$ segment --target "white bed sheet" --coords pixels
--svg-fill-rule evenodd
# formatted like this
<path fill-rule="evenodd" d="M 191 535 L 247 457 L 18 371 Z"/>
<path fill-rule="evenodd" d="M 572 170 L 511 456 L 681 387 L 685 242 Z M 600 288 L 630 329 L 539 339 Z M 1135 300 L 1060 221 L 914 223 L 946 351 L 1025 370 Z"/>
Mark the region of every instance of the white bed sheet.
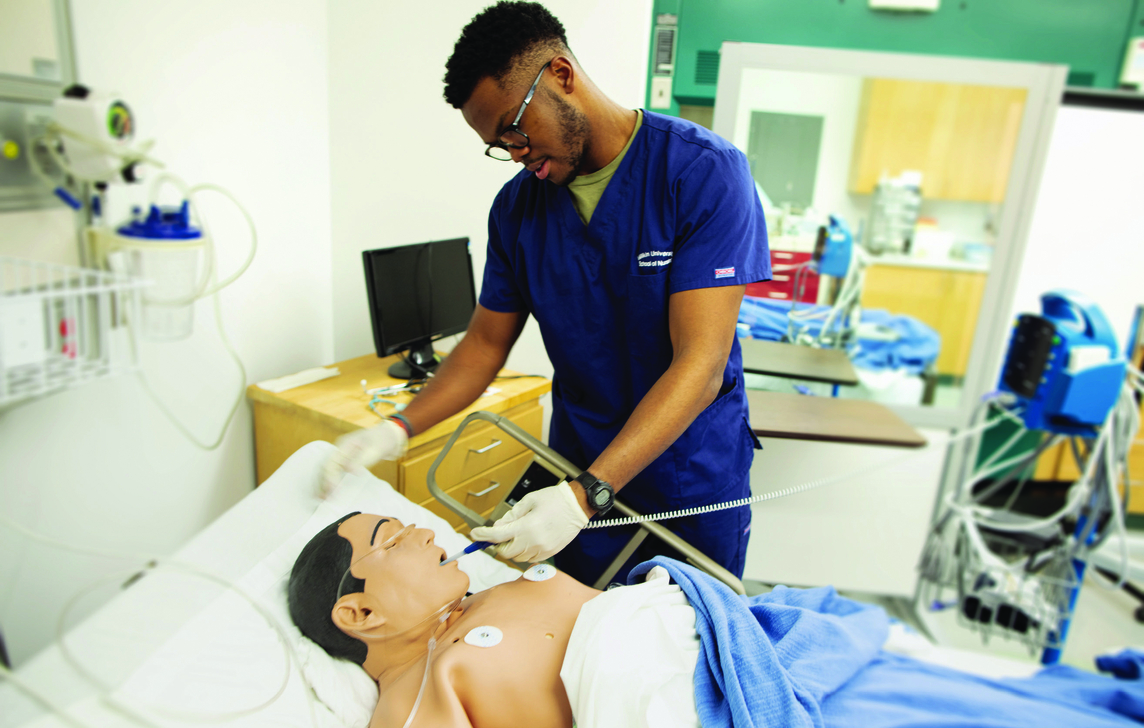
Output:
<path fill-rule="evenodd" d="M 237 713 L 271 699 L 282 684 L 287 662 L 281 641 L 265 619 L 242 598 L 205 579 L 175 569 L 150 572 L 66 636 L 68 646 L 100 680 L 115 687 L 115 698 L 156 725 L 202 724 L 202 717 L 230 713 L 223 725 L 363 726 L 376 700 L 376 687 L 356 665 L 331 658 L 303 637 L 290 622 L 285 603 L 285 583 L 297 554 L 314 533 L 347 513 L 355 511 L 382 513 L 435 530 L 437 543 L 451 553 L 464 547 L 470 540 L 454 532 L 446 521 L 400 496 L 389 485 L 368 474 L 348 476 L 325 502 L 315 495 L 319 470 L 333 445 L 317 441 L 300 449 L 270 479 L 204 530 L 173 557 L 175 561 L 206 570 L 238 585 L 274 616 L 296 656 L 284 692 L 267 707 L 247 716 Z M 17 675 L 87 726 L 139 725 L 105 704 L 98 689 L 79 677 L 53 645 L 20 669 Z M 6 685 L 0 684 L 0 727 L 64 725 Z M 482 553 L 463 557 L 459 566 L 469 574 L 474 592 L 517 577 L 520 573 Z M 303 674 L 321 699 L 312 702 Z M 200 720 L 183 720 L 197 713 Z"/>

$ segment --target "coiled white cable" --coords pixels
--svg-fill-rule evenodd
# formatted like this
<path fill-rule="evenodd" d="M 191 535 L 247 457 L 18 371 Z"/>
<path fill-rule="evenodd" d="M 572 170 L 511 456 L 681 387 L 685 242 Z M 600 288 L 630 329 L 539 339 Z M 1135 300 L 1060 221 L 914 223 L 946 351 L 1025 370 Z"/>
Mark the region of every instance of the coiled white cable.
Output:
<path fill-rule="evenodd" d="M 630 525 L 652 521 L 660 521 L 703 514 L 741 507 L 789 496 L 878 471 L 926 455 L 926 447 L 918 451 L 911 451 L 898 458 L 894 458 L 839 475 L 813 480 L 796 486 L 726 502 L 661 513 L 596 521 L 589 521 L 584 530 Z M 994 421 L 988 421 L 977 426 L 956 434 L 947 441 L 947 445 L 961 439 L 973 436 L 993 426 Z"/>

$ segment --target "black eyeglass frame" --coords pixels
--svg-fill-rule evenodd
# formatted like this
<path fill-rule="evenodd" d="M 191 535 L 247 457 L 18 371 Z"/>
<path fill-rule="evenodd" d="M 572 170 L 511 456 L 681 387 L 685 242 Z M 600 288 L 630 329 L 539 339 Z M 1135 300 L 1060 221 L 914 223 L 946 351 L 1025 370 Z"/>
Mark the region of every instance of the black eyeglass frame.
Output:
<path fill-rule="evenodd" d="M 514 120 L 499 134 L 498 141 L 488 145 L 484 155 L 497 161 L 512 161 L 510 149 L 521 149 L 530 145 L 530 137 L 520 128 L 519 123 L 534 95 L 545 70 L 551 65 L 551 59 L 541 69 L 529 90 Z M 525 140 L 525 144 L 515 144 L 504 141 L 504 137 L 511 132 L 521 135 Z M 509 156 L 503 159 L 492 154 L 494 149 L 508 152 Z"/>

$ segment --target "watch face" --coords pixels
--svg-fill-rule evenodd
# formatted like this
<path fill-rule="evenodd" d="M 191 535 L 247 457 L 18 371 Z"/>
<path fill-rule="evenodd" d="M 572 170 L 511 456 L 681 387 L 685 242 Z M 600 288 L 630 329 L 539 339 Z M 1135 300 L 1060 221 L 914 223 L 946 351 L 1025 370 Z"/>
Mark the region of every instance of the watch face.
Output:
<path fill-rule="evenodd" d="M 606 505 L 609 500 L 607 490 L 601 489 L 595 493 L 594 498 L 595 503 L 599 506 Z"/>

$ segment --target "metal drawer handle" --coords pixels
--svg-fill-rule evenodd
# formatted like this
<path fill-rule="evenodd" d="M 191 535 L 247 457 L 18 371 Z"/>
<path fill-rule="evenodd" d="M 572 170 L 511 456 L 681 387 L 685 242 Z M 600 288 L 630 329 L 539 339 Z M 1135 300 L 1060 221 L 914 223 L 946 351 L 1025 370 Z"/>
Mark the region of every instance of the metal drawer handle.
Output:
<path fill-rule="evenodd" d="M 791 277 L 788 275 L 773 274 L 773 280 L 777 282 L 783 282 L 790 281 Z"/>
<path fill-rule="evenodd" d="M 782 259 L 786 260 L 793 259 L 794 255 L 790 253 L 775 251 L 771 251 L 774 258 Z"/>
<path fill-rule="evenodd" d="M 470 452 L 478 454 L 482 454 L 487 452 L 502 444 L 502 440 L 493 440 L 490 444 L 482 448 L 478 449 L 471 449 L 470 447 Z"/>
<path fill-rule="evenodd" d="M 468 495 L 475 497 L 481 497 L 499 488 L 501 484 L 499 482 L 491 481 L 492 485 L 484 490 L 477 492 L 468 491 Z"/>

